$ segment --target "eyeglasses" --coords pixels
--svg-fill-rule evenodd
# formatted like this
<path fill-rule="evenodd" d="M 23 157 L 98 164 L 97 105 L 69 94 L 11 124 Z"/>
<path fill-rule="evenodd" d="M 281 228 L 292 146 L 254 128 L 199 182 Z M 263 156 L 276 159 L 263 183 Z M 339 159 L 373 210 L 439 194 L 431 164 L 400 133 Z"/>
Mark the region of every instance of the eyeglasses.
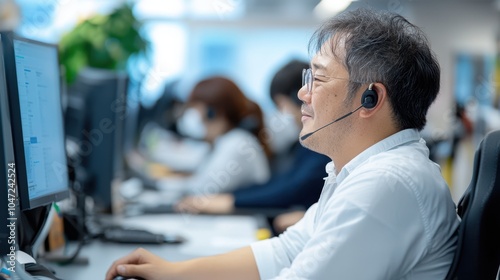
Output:
<path fill-rule="evenodd" d="M 307 85 L 307 89 L 308 93 L 312 91 L 313 81 L 314 83 L 314 77 L 318 77 L 330 79 L 333 79 L 350 80 L 346 78 L 340 78 L 328 76 L 320 75 L 314 75 L 311 68 L 307 68 L 309 69 L 303 69 L 302 74 L 302 87 L 306 85 Z"/>

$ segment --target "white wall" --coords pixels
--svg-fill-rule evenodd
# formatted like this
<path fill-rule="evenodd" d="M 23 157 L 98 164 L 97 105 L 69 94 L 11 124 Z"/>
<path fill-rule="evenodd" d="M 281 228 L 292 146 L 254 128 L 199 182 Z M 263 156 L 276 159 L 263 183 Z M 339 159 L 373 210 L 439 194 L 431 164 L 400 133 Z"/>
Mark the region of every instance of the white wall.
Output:
<path fill-rule="evenodd" d="M 249 22 L 244 22 L 222 24 L 218 23 L 194 24 L 190 24 L 188 55 L 186 59 L 186 72 L 194 83 L 200 77 L 218 74 L 225 75 L 233 79 L 242 89 L 247 96 L 260 104 L 267 113 L 273 110 L 269 95 L 269 86 L 275 71 L 291 59 L 302 59 L 308 63 L 309 59 L 307 48 L 309 40 L 318 24 L 312 21 L 301 24 L 293 23 L 289 25 L 277 21 L 264 24 L 259 24 L 253 21 Z M 227 53 L 220 57 L 223 61 L 212 61 L 205 56 L 212 55 L 218 57 L 217 51 L 212 54 L 203 51 L 207 44 L 222 47 L 226 46 Z"/>
<path fill-rule="evenodd" d="M 430 109 L 429 118 L 433 134 L 449 133 L 451 128 L 449 115 L 453 105 L 454 78 L 455 70 L 454 55 L 458 53 L 485 54 L 493 55 L 496 51 L 495 39 L 499 28 L 499 13 L 492 3 L 481 1 L 412 1 L 405 5 L 412 11 L 408 16 L 409 20 L 422 28 L 427 35 L 432 47 L 436 54 L 441 66 L 441 91 L 435 103 Z"/>

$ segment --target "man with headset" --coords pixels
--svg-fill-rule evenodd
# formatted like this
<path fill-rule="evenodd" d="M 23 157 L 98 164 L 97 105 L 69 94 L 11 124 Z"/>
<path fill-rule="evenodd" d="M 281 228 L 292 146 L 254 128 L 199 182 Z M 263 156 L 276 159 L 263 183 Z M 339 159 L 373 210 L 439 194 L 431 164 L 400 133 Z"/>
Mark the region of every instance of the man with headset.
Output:
<path fill-rule="evenodd" d="M 298 94 L 303 103 L 301 141 L 305 147 L 326 155 L 332 160 L 326 167 L 328 175 L 319 201 L 309 208 L 303 219 L 279 236 L 226 254 L 176 263 L 167 262 L 141 248 L 114 263 L 109 270 L 106 279 L 111 280 L 115 275 L 138 276 L 151 279 L 444 279 L 451 264 L 456 246 L 456 232 L 459 222 L 451 196 L 438 166 L 428 159 L 428 149 L 418 133 L 425 125 L 427 111 L 439 91 L 440 70 L 423 33 L 399 15 L 362 9 L 339 15 L 324 24 L 313 36 L 310 46 L 315 53 L 310 68 L 304 71 L 304 85 Z"/>

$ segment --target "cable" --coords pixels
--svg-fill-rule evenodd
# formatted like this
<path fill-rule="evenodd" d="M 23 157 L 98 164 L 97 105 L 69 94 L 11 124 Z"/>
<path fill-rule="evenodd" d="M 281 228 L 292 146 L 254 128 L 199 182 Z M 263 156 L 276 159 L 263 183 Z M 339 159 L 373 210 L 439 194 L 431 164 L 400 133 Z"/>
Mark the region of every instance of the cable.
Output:
<path fill-rule="evenodd" d="M 58 261 L 56 262 L 60 265 L 65 265 L 73 263 L 77 258 L 85 242 L 85 230 L 72 220 L 70 219 L 65 220 L 68 221 L 74 228 L 78 229 L 79 235 L 78 244 L 73 254 L 66 259 Z M 66 245 L 68 242 L 65 234 Z"/>
<path fill-rule="evenodd" d="M 69 256 L 53 256 L 47 255 L 42 258 L 47 261 L 54 262 L 60 265 L 67 265 L 75 262 L 77 259 L 86 240 L 85 228 L 84 226 L 85 222 L 81 223 L 76 223 L 71 219 L 65 219 L 71 226 L 75 228 L 78 233 L 78 242 L 77 247 L 73 253 Z M 57 204 L 54 202 L 54 209 L 57 214 L 62 218 L 62 214 Z M 88 263 L 88 259 L 84 258 L 83 259 L 79 259 L 78 263 L 84 263 L 84 264 Z M 68 239 L 65 233 L 64 235 L 65 243 L 66 249 L 68 245 Z"/>

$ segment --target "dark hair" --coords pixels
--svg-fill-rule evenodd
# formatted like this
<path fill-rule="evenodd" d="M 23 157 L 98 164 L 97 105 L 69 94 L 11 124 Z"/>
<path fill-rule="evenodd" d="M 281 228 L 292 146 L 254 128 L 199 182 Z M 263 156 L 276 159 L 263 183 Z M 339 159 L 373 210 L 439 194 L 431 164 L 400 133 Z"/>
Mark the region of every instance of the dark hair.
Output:
<path fill-rule="evenodd" d="M 302 86 L 302 70 L 310 67 L 307 62 L 296 60 L 292 60 L 280 68 L 275 74 L 271 82 L 270 87 L 270 95 L 273 100 L 275 100 L 275 96 L 279 94 L 286 96 L 293 100 L 296 104 L 301 105 L 302 101 L 299 100 L 297 94 Z"/>
<path fill-rule="evenodd" d="M 389 101 L 391 105 L 394 119 L 400 129 L 413 128 L 420 130 L 425 126 L 427 111 L 439 92 L 440 80 L 440 68 L 425 36 L 421 30 L 401 16 L 393 13 L 366 9 L 359 9 L 342 13 L 327 22 L 315 32 L 309 44 L 309 51 L 320 52 L 324 43 L 330 40 L 330 45 L 334 54 L 336 54 L 335 49 L 343 41 L 345 48 L 345 57 L 336 57 L 345 66 L 350 78 L 348 89 L 351 97 L 364 83 L 379 82 L 384 84 L 387 89 Z"/>
<path fill-rule="evenodd" d="M 261 109 L 258 104 L 248 99 L 237 85 L 232 81 L 223 77 L 212 77 L 198 82 L 190 94 L 187 103 L 193 103 L 198 102 L 206 104 L 215 116 L 221 116 L 228 120 L 231 128 L 240 127 L 250 132 L 257 137 L 267 156 L 271 155 L 270 149 L 265 138 L 260 131 L 263 131 L 264 127 L 263 114 Z"/>

